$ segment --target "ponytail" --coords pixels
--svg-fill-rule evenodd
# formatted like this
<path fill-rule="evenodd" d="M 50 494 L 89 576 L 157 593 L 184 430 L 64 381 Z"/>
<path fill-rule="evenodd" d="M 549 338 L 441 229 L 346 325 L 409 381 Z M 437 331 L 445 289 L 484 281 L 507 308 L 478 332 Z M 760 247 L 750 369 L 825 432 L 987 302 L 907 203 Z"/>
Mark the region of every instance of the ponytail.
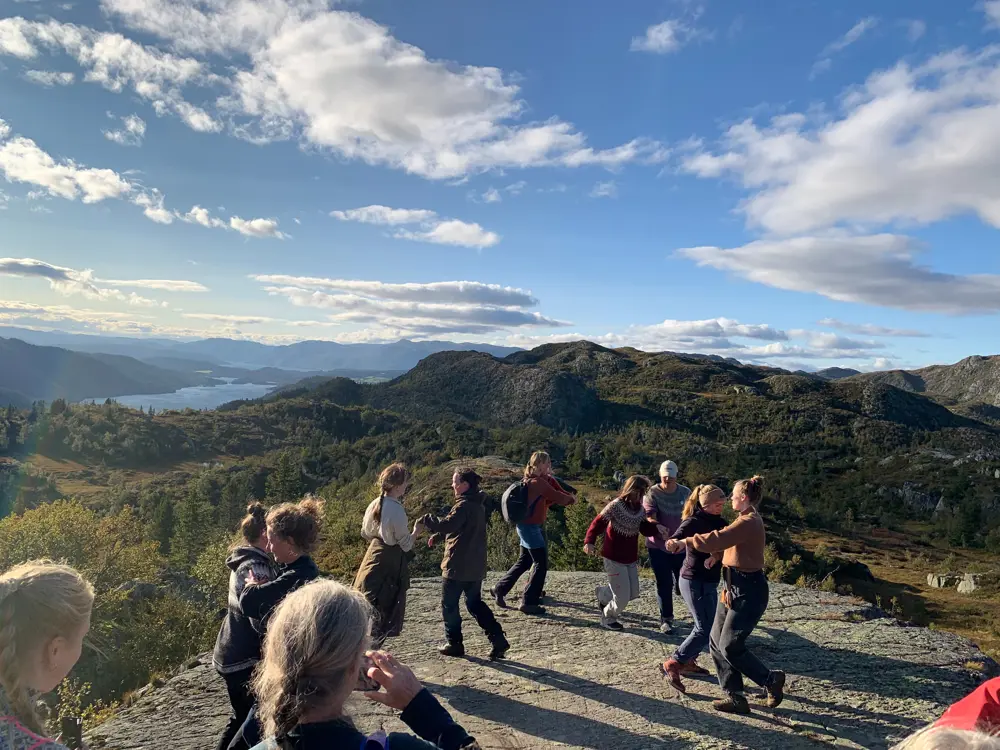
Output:
<path fill-rule="evenodd" d="M 709 485 L 697 485 L 691 492 L 686 501 L 682 511 L 682 520 L 691 517 L 700 505 L 700 497 L 703 492 L 711 488 Z"/>
<path fill-rule="evenodd" d="M 263 504 L 257 501 L 253 501 L 247 507 L 247 514 L 241 522 L 240 526 L 240 530 L 246 542 L 252 544 L 259 540 L 262 534 L 266 533 L 266 523 L 267 511 Z"/>
<path fill-rule="evenodd" d="M 394 489 L 410 481 L 411 475 L 405 464 L 397 462 L 392 464 L 384 469 L 380 474 L 377 483 L 380 494 L 378 504 L 374 512 L 373 517 L 376 524 L 380 523 L 381 519 L 385 495 Z"/>

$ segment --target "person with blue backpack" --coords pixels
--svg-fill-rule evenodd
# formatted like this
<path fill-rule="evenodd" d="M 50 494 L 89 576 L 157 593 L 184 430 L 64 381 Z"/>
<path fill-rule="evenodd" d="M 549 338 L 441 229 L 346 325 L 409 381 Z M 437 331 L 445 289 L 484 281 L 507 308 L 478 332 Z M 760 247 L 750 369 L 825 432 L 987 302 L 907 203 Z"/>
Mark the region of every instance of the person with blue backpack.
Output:
<path fill-rule="evenodd" d="M 515 526 L 520 543 L 521 555 L 505 576 L 489 591 L 499 606 L 507 609 L 506 597 L 523 574 L 532 570 L 519 609 L 522 613 L 534 615 L 546 614 L 544 608 L 540 606 L 548 565 L 547 543 L 544 532 L 544 526 L 549 508 L 554 505 L 569 506 L 576 502 L 576 496 L 565 489 L 563 484 L 553 476 L 551 459 L 548 453 L 538 451 L 532 455 L 525 469 L 522 480 L 512 485 L 503 496 L 503 508 L 504 518 Z"/>

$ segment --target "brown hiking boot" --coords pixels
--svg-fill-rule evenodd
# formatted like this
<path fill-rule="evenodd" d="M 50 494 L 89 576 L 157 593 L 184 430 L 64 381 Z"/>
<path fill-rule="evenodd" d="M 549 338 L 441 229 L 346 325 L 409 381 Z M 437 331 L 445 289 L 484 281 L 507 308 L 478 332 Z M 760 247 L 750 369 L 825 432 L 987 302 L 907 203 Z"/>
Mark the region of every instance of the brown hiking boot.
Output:
<path fill-rule="evenodd" d="M 766 705 L 770 708 L 776 708 L 782 703 L 784 695 L 783 689 L 786 681 L 786 676 L 784 672 L 779 670 L 775 670 L 770 673 L 765 689 L 767 693 L 767 698 Z"/>
<path fill-rule="evenodd" d="M 686 688 L 681 679 L 681 663 L 674 659 L 670 659 L 661 665 L 661 671 L 668 681 L 671 686 L 681 693 L 686 693 Z"/>
<path fill-rule="evenodd" d="M 695 676 L 709 676 L 710 672 L 706 669 L 698 665 L 696 661 L 692 661 L 690 662 L 680 664 L 680 673 Z"/>
<path fill-rule="evenodd" d="M 714 701 L 712 705 L 715 710 L 719 712 L 742 715 L 750 715 L 751 711 L 750 707 L 745 697 L 741 695 L 728 695 L 726 698 Z"/>

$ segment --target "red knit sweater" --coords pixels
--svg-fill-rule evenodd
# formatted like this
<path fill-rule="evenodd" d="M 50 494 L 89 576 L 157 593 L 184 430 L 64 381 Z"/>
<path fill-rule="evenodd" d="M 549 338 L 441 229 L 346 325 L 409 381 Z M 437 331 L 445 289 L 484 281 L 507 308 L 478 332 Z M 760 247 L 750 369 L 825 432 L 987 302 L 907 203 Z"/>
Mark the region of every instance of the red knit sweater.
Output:
<path fill-rule="evenodd" d="M 585 544 L 594 544 L 599 535 L 603 535 L 602 557 L 626 566 L 638 562 L 638 542 L 641 537 L 658 535 L 657 524 L 644 520 L 639 523 L 637 535 L 626 535 L 616 530 L 605 515 L 601 513 L 594 518 L 585 536 Z"/>

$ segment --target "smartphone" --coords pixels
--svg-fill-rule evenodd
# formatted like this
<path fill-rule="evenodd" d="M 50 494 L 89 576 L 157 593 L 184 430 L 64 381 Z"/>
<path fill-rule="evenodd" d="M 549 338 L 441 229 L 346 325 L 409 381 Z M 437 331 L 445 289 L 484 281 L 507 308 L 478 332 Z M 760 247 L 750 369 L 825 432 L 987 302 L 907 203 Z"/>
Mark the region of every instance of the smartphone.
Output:
<path fill-rule="evenodd" d="M 354 689 L 356 691 L 377 691 L 381 689 L 381 685 L 375 680 L 368 677 L 368 670 L 376 665 L 369 656 L 364 655 L 361 667 L 358 681 Z"/>
<path fill-rule="evenodd" d="M 82 717 L 64 716 L 60 718 L 61 742 L 70 750 L 80 750 L 83 744 L 82 737 Z"/>

